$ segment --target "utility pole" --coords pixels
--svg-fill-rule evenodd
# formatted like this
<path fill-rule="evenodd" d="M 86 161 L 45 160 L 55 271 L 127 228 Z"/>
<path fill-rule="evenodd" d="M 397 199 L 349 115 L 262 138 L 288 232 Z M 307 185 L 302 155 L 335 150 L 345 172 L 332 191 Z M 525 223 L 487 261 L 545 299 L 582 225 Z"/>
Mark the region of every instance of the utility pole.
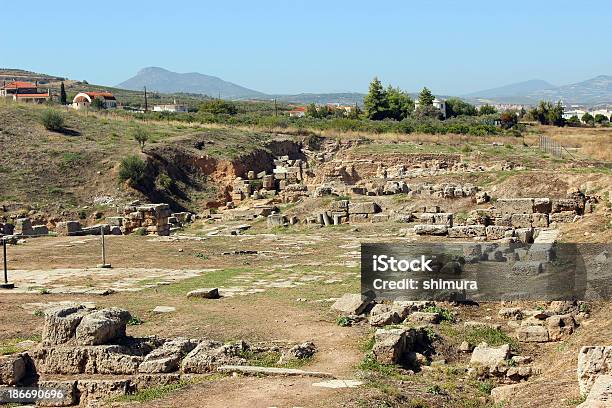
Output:
<path fill-rule="evenodd" d="M 7 253 L 7 242 L 5 239 L 1 239 L 2 243 L 3 251 L 3 262 L 4 278 L 4 282 L 0 284 L 0 288 L 3 289 L 14 289 L 14 283 L 10 283 L 8 282 Z"/>
<path fill-rule="evenodd" d="M 146 114 L 147 110 L 148 112 L 148 107 L 147 94 L 146 85 L 144 88 L 144 96 L 145 110 L 144 108 Z"/>

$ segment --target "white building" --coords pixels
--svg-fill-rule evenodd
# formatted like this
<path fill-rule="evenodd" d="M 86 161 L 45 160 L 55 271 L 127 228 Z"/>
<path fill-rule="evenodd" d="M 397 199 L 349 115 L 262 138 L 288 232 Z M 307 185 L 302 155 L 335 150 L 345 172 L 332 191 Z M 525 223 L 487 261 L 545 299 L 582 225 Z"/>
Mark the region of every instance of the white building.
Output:
<path fill-rule="evenodd" d="M 155 112 L 162 112 L 183 113 L 187 113 L 188 109 L 187 105 L 181 104 L 177 104 L 175 99 L 173 104 L 154 105 L 153 110 Z"/>
<path fill-rule="evenodd" d="M 445 100 L 441 99 L 438 99 L 436 96 L 433 101 L 433 106 L 439 110 L 440 110 L 444 118 L 446 118 L 446 104 Z M 419 101 L 418 98 L 415 102 L 415 108 L 416 110 L 419 106 Z"/>
<path fill-rule="evenodd" d="M 74 97 L 72 105 L 73 108 L 78 110 L 79 109 L 89 108 L 93 100 L 98 99 L 102 100 L 104 108 L 109 109 L 117 107 L 117 103 L 116 99 L 112 93 L 108 92 L 80 92 Z"/>

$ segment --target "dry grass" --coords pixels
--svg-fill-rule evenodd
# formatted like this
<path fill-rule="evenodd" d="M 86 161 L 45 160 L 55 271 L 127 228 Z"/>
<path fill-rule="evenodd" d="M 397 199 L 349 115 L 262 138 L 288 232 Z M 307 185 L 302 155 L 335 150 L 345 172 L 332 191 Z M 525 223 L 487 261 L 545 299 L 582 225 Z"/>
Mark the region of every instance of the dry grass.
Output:
<path fill-rule="evenodd" d="M 577 149 L 579 155 L 599 160 L 612 162 L 612 127 L 585 128 L 581 128 L 545 126 L 539 126 L 538 129 L 541 133 L 557 141 L 567 148 L 573 148 Z M 537 144 L 537 136 L 533 136 L 529 139 L 533 139 Z"/>

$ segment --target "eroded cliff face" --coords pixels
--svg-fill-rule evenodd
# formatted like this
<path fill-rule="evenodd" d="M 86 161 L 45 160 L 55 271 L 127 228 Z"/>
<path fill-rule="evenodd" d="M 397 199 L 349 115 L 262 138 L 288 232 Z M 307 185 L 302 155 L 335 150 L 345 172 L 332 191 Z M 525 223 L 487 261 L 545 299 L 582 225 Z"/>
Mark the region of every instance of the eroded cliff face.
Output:
<path fill-rule="evenodd" d="M 205 142 L 196 138 L 195 140 L 182 140 L 177 143 L 156 146 L 146 151 L 150 171 L 141 191 L 153 202 L 167 202 L 176 210 L 188 209 L 192 210 L 223 205 L 228 201 L 234 180 L 238 177 L 246 177 L 248 171 L 271 173 L 274 166 L 274 159 L 278 156 L 288 156 L 293 159 L 305 159 L 301 142 L 289 140 L 275 140 L 264 143 L 260 147 L 231 158 L 225 158 L 214 156 L 207 151 Z M 170 186 L 159 185 L 166 175 L 173 181 Z"/>

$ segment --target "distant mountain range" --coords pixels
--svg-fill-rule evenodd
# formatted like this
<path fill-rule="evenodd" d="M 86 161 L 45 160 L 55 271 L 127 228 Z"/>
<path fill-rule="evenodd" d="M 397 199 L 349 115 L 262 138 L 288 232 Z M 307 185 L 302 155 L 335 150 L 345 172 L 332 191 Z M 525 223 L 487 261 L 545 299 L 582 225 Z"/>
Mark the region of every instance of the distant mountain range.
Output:
<path fill-rule="evenodd" d="M 612 76 L 606 75 L 601 75 L 591 79 L 577 83 L 560 86 L 555 86 L 543 80 L 533 80 L 516 83 L 496 88 L 481 91 L 464 95 L 465 99 L 472 99 L 479 102 L 517 103 L 526 104 L 534 104 L 541 100 L 557 101 L 561 100 L 567 104 L 585 104 L 589 105 L 608 104 L 612 103 Z"/>
<path fill-rule="evenodd" d="M 265 94 L 221 79 L 217 77 L 196 73 L 178 73 L 157 67 L 148 67 L 141 70 L 133 77 L 117 85 L 117 87 L 132 90 L 142 90 L 145 86 L 150 90 L 163 93 L 175 93 L 179 92 L 200 94 L 207 95 L 211 97 L 221 97 L 227 99 L 255 99 L 267 97 Z"/>
<path fill-rule="evenodd" d="M 303 104 L 310 103 L 337 103 L 349 105 L 357 103 L 362 104 L 365 93 L 303 93 L 294 95 L 268 94 L 232 83 L 217 77 L 196 73 L 178 73 L 157 67 L 149 67 L 141 70 L 133 77 L 117 85 L 118 89 L 141 90 L 146 86 L 149 90 L 164 93 L 192 93 L 237 100 L 254 99 L 277 99 L 281 101 Z M 553 101 L 561 100 L 567 104 L 584 104 L 588 105 L 607 104 L 612 104 L 612 76 L 602 75 L 585 81 L 568 85 L 556 86 L 546 81 L 537 79 L 525 81 L 463 95 L 462 98 L 473 103 L 506 103 L 535 104 L 542 99 Z M 444 94 L 439 96 L 445 98 Z"/>

